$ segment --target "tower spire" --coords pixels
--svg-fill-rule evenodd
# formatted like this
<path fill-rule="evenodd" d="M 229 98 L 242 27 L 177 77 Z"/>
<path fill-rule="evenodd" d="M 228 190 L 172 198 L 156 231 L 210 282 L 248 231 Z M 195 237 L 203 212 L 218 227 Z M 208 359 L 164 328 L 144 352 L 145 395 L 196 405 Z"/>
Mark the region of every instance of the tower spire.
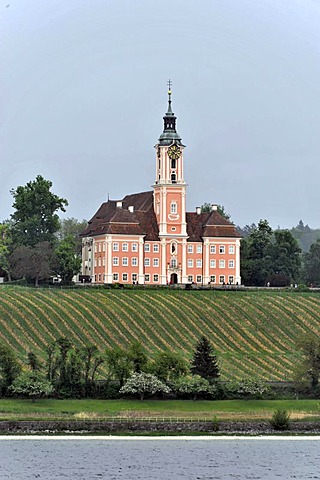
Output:
<path fill-rule="evenodd" d="M 172 99 L 171 101 L 172 90 L 171 92 L 172 81 L 169 79 L 167 83 L 168 87 L 168 108 L 166 113 L 163 118 L 164 122 L 164 129 L 162 133 L 159 138 L 159 145 L 164 146 L 169 146 L 174 143 L 181 145 L 181 139 L 176 129 L 176 117 L 172 110 Z"/>

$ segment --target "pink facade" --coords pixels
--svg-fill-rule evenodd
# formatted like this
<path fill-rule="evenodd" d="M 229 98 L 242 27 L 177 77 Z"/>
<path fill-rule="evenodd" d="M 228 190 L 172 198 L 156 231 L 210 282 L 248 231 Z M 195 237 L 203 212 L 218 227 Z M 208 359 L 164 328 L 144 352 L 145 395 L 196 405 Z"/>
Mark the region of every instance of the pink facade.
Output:
<path fill-rule="evenodd" d="M 169 101 L 168 110 L 164 118 L 164 130 L 156 147 L 156 179 L 153 186 L 153 191 L 129 195 L 118 201 L 109 200 L 103 204 L 89 222 L 83 234 L 83 251 L 82 274 L 90 277 L 94 283 L 103 284 L 119 283 L 130 284 L 162 285 L 175 283 L 182 284 L 195 283 L 201 285 L 240 284 L 240 236 L 233 225 L 219 214 L 214 204 L 210 212 L 201 212 L 199 208 L 194 212 L 186 212 L 186 184 L 184 180 L 183 163 L 184 146 L 176 130 L 176 119 L 171 108 L 171 92 L 169 92 Z"/>

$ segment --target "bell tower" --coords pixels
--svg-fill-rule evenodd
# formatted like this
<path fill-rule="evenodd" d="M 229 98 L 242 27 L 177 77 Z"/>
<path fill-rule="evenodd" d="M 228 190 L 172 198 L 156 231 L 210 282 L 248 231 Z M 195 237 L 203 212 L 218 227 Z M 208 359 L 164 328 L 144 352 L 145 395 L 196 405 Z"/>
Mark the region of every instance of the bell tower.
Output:
<path fill-rule="evenodd" d="M 166 114 L 163 118 L 164 122 L 163 132 L 160 136 L 158 142 L 155 146 L 156 150 L 156 178 L 153 186 L 154 190 L 154 208 L 159 228 L 159 234 L 162 244 L 167 246 L 166 251 L 167 262 L 163 264 L 168 266 L 165 276 L 166 282 L 170 279 L 170 273 L 176 275 L 178 283 L 185 281 L 185 270 L 182 252 L 186 249 L 187 230 L 186 217 L 186 184 L 184 180 L 183 165 L 183 152 L 185 147 L 182 143 L 181 138 L 176 129 L 176 117 L 172 110 L 172 99 L 171 82 L 169 79 L 168 84 L 169 88 L 168 93 L 168 106 Z"/>

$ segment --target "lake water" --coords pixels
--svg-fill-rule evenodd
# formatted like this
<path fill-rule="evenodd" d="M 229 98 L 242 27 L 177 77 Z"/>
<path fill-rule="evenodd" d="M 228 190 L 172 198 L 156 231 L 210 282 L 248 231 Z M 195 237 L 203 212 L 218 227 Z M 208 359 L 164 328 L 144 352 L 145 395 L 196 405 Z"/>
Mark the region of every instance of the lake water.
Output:
<path fill-rule="evenodd" d="M 157 438 L 63 437 L 0 437 L 0 479 L 29 480 L 27 479 L 54 480 L 82 479 L 89 480 L 97 479 L 120 480 L 155 480 L 162 479 L 207 480 L 230 479 L 234 480 L 251 479 L 320 479 L 320 437 L 260 437 L 256 438 L 220 437 Z"/>

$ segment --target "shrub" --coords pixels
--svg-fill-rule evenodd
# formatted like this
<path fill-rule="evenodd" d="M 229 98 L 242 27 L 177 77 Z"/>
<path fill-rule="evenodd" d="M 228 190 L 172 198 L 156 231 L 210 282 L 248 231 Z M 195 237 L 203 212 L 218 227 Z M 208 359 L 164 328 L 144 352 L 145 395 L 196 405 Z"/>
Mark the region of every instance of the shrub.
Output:
<path fill-rule="evenodd" d="M 275 410 L 271 419 L 270 422 L 271 425 L 274 430 L 281 431 L 289 430 L 290 428 L 290 414 L 284 409 L 278 409 L 276 410 Z"/>

